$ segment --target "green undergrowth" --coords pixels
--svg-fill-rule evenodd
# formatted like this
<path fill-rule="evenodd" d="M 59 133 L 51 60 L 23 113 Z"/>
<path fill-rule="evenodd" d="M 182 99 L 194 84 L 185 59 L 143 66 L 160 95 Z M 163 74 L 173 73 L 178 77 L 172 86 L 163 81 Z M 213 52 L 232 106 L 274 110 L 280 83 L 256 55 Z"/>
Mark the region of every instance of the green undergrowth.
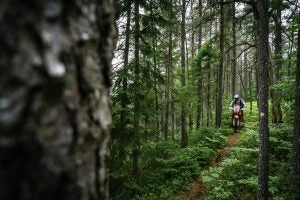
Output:
<path fill-rule="evenodd" d="M 209 190 L 208 195 L 204 198 L 207 200 L 245 200 L 256 199 L 258 184 L 258 180 L 257 176 L 258 168 L 259 139 L 258 134 L 258 123 L 256 105 L 254 105 L 254 110 L 252 115 L 245 113 L 246 126 L 242 131 L 243 133 L 237 145 L 230 150 L 230 155 L 221 164 L 219 168 L 212 168 L 201 172 L 202 181 L 207 185 Z M 269 151 L 270 161 L 269 166 L 270 170 L 269 179 L 269 187 L 270 199 L 278 200 L 291 199 L 289 196 L 288 183 L 290 179 L 289 174 L 290 161 L 292 145 L 292 126 L 289 124 L 282 124 L 278 125 L 270 125 L 270 146 Z"/>
<path fill-rule="evenodd" d="M 112 199 L 168 199 L 172 196 L 176 196 L 181 191 L 186 190 L 195 177 L 198 177 L 202 168 L 212 162 L 217 153 L 217 149 L 224 147 L 228 130 L 224 129 L 217 130 L 209 127 L 210 128 L 203 128 L 189 132 L 189 145 L 185 148 L 180 148 L 179 141 L 175 141 L 171 140 L 167 142 L 161 142 L 157 143 L 152 141 L 147 142 L 141 149 L 140 162 L 140 173 L 138 177 L 134 177 L 127 173 L 128 169 L 121 169 L 110 174 L 110 180 L 115 184 L 119 184 L 119 187 L 113 193 Z"/>

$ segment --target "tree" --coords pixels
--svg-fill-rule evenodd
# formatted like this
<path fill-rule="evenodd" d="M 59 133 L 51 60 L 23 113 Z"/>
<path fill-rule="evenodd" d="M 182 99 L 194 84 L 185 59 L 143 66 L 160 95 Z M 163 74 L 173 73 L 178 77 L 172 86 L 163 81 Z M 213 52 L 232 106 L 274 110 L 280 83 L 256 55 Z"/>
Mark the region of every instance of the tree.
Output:
<path fill-rule="evenodd" d="M 233 0 L 232 7 L 232 41 L 232 46 L 233 44 L 232 53 L 232 70 L 231 68 L 232 74 L 232 80 L 231 84 L 232 90 L 231 88 L 232 96 L 233 97 L 235 95 L 236 91 L 236 87 L 237 83 L 236 78 L 237 80 L 237 73 L 236 50 L 236 22 L 235 11 L 236 11 L 235 7 L 235 3 Z"/>
<path fill-rule="evenodd" d="M 75 1 L 50 0 L 46 1 L 30 1 L 15 0 L 1 2 L 0 35 L 1 48 L 5 50 L 0 52 L 0 69 L 1 103 L 0 126 L 1 137 L 0 154 L 0 199 L 28 200 L 51 199 L 89 200 L 94 199 L 108 199 L 106 159 L 106 150 L 108 138 L 110 119 L 110 109 L 109 88 L 111 84 L 110 73 L 115 31 L 113 22 L 114 18 L 113 4 L 111 0 L 96 1 L 87 1 L 83 4 Z"/>
<path fill-rule="evenodd" d="M 201 112 L 203 112 L 203 82 L 202 77 L 198 79 L 197 97 L 197 106 L 196 123 L 196 128 L 198 129 L 200 128 Z M 199 26 L 198 35 L 198 49 L 200 50 L 202 46 L 202 0 L 199 0 L 198 4 L 199 8 L 198 7 L 199 12 L 199 16 L 200 22 L 198 26 Z M 199 64 L 199 69 L 200 75 L 201 77 L 202 66 L 201 61 Z"/>
<path fill-rule="evenodd" d="M 165 99 L 166 103 L 165 108 L 166 108 L 165 113 L 165 125 L 164 129 L 165 133 L 164 132 L 165 138 L 166 142 L 167 141 L 169 132 L 170 106 L 170 99 L 171 95 L 170 94 L 171 76 L 173 61 L 172 57 L 173 47 L 173 32 L 172 27 L 171 27 L 168 34 L 168 53 L 166 65 L 166 86 Z M 173 11 L 172 6 L 170 7 L 169 16 L 170 20 L 172 20 L 173 16 Z M 170 4 L 172 5 L 172 0 L 171 0 Z M 172 134 L 173 136 L 173 131 Z"/>
<path fill-rule="evenodd" d="M 259 135 L 260 141 L 259 152 L 259 156 L 258 189 L 258 200 L 264 200 L 268 199 L 268 176 L 269 172 L 268 167 L 269 160 L 268 157 L 269 139 L 268 116 L 268 86 L 269 74 L 268 70 L 269 62 L 269 56 L 268 45 L 269 47 L 268 39 L 269 33 L 268 26 L 269 28 L 268 12 L 269 6 L 267 1 L 258 1 L 256 6 L 254 3 L 255 14 L 255 18 L 257 22 L 258 26 L 258 42 L 257 46 L 258 64 L 258 79 L 259 89 L 258 93 L 259 113 Z"/>
<path fill-rule="evenodd" d="M 277 0 L 276 2 L 275 9 L 275 13 L 273 17 L 273 18 L 275 22 L 275 27 L 274 36 L 275 34 L 274 43 L 275 48 L 274 51 L 274 77 L 271 77 L 271 84 L 278 84 L 281 78 L 280 77 L 280 73 L 282 66 L 283 61 L 282 54 L 282 47 L 283 43 L 282 38 L 282 25 L 281 18 L 282 4 L 282 0 Z M 270 95 L 272 100 L 272 122 L 276 124 L 281 123 L 282 123 L 282 114 L 280 102 L 281 102 L 282 91 L 280 88 L 273 86 L 270 91 Z"/>
<path fill-rule="evenodd" d="M 181 86 L 184 87 L 186 86 L 186 72 L 185 68 L 186 68 L 185 46 L 186 35 L 185 28 L 185 24 L 186 6 L 186 1 L 184 0 L 182 0 L 181 27 Z M 187 145 L 187 140 L 186 121 L 186 104 L 183 100 L 181 107 L 181 147 L 186 147 Z"/>
<path fill-rule="evenodd" d="M 300 29 L 298 26 L 298 33 L 297 52 L 297 56 L 296 77 L 296 87 L 295 108 L 295 112 L 294 133 L 294 137 L 293 142 L 294 140 L 293 147 L 293 176 L 295 179 L 292 186 L 293 187 L 294 199 L 299 199 L 300 197 L 299 186 L 300 188 Z M 300 16 L 298 13 L 298 18 L 299 20 Z"/>
<path fill-rule="evenodd" d="M 224 0 L 221 0 L 220 3 L 220 53 L 218 69 L 217 93 L 216 106 L 216 127 L 219 128 L 221 127 L 221 123 L 222 107 L 223 86 L 223 71 L 224 53 L 224 3 L 223 5 Z"/>
<path fill-rule="evenodd" d="M 119 125 L 118 132 L 123 132 L 123 133 L 119 138 L 119 156 L 118 160 L 122 162 L 125 158 L 125 141 L 124 132 L 127 132 L 126 129 L 128 122 L 129 122 L 128 117 L 128 113 L 127 108 L 129 103 L 128 90 L 128 80 L 127 76 L 129 69 L 129 56 L 130 40 L 130 36 L 131 16 L 131 1 L 128 1 L 127 6 L 127 14 L 125 36 L 124 60 L 124 65 L 123 67 L 125 76 L 122 79 L 122 88 L 123 90 L 120 99 L 121 108 L 120 117 L 120 121 Z"/>
<path fill-rule="evenodd" d="M 132 174 L 137 175 L 139 170 L 138 167 L 139 154 L 140 142 L 140 137 L 139 132 L 140 126 L 140 102 L 139 95 L 140 79 L 139 48 L 139 35 L 140 27 L 139 22 L 140 24 L 139 7 L 139 2 L 140 1 L 136 0 L 134 2 L 134 9 L 135 25 L 134 46 L 134 84 L 135 88 L 134 99 L 134 109 L 133 130 L 133 141 L 132 162 Z"/>

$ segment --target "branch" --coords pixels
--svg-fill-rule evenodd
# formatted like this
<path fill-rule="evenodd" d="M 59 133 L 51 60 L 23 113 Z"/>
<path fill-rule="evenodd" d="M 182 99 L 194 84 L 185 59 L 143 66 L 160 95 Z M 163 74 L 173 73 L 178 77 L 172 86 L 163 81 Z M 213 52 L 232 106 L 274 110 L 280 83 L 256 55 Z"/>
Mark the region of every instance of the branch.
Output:
<path fill-rule="evenodd" d="M 229 4 L 235 2 L 246 3 L 244 4 L 252 5 L 253 4 L 253 0 L 232 0 L 230 1 L 218 2 L 218 4 Z"/>
<path fill-rule="evenodd" d="M 251 48 L 257 46 L 252 44 L 251 44 L 248 42 L 244 42 L 242 43 L 237 44 L 234 46 L 232 46 L 228 49 L 227 50 L 225 53 L 225 55 L 233 48 L 238 47 L 236 46 L 248 45 L 248 48 L 245 49 L 247 50 Z M 242 52 L 244 52 L 243 50 Z"/>
<path fill-rule="evenodd" d="M 238 21 L 243 19 L 253 12 L 253 9 L 251 9 L 246 12 L 245 13 L 245 14 L 239 17 L 237 17 L 237 19 Z"/>
<path fill-rule="evenodd" d="M 240 57 L 242 54 L 243 53 L 250 49 L 251 48 L 255 47 L 255 45 L 251 46 L 249 46 L 241 51 L 238 56 L 237 55 L 234 59 L 233 57 L 234 60 Z"/>
<path fill-rule="evenodd" d="M 297 7 L 295 8 L 300 8 L 300 6 L 296 4 L 298 4 L 298 1 L 292 2 L 289 0 L 285 0 L 291 5 L 293 5 Z"/>
<path fill-rule="evenodd" d="M 292 40 L 290 36 L 285 29 L 281 26 L 280 27 L 280 29 L 284 35 L 286 35 L 289 41 L 292 42 Z M 276 24 L 277 25 L 281 25 L 280 24 L 274 15 L 272 15 L 272 17 L 274 21 Z"/>

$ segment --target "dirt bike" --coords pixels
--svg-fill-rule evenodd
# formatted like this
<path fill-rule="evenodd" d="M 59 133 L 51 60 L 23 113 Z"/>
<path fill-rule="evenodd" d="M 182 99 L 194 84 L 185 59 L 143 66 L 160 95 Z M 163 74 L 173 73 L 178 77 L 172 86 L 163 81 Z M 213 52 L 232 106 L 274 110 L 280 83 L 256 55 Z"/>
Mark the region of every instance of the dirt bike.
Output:
<path fill-rule="evenodd" d="M 232 109 L 233 113 L 232 111 L 232 125 L 234 129 L 234 132 L 237 132 L 237 128 L 238 129 L 240 125 L 241 115 L 241 110 L 240 105 L 234 105 Z"/>

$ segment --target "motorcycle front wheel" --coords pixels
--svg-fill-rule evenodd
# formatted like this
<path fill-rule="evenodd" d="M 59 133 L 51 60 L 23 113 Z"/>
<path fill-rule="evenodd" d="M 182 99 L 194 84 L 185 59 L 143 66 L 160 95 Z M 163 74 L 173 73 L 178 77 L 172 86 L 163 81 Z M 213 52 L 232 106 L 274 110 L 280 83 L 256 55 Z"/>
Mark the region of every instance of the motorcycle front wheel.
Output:
<path fill-rule="evenodd" d="M 234 132 L 237 132 L 237 130 L 239 126 L 239 119 L 233 119 L 233 124 Z"/>

